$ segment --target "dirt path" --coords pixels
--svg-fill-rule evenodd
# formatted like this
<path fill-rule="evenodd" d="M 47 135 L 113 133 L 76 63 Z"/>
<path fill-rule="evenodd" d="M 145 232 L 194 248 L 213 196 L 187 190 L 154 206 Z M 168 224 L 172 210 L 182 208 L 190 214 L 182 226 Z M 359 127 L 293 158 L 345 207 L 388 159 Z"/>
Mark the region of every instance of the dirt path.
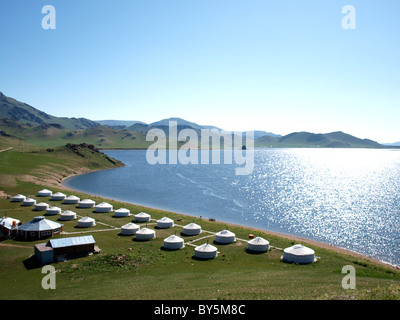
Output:
<path fill-rule="evenodd" d="M 13 149 L 13 147 L 11 147 L 1 150 L 0 151 L 1 152 L 7 151 Z"/>

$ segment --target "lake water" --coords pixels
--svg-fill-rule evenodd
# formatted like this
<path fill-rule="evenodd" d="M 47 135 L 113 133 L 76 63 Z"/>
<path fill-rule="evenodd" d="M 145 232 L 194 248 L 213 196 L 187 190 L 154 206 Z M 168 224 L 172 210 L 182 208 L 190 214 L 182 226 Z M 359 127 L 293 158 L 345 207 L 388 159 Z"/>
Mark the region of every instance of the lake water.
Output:
<path fill-rule="evenodd" d="M 264 149 L 255 151 L 253 174 L 246 176 L 235 176 L 236 164 L 202 165 L 164 164 L 150 165 L 146 160 L 146 151 L 105 151 L 108 155 L 124 162 L 125 167 L 77 176 L 66 180 L 65 185 L 73 189 L 113 199 L 205 218 L 214 218 L 218 220 L 312 239 L 355 251 L 395 265 L 400 266 L 400 150 L 359 149 Z"/>

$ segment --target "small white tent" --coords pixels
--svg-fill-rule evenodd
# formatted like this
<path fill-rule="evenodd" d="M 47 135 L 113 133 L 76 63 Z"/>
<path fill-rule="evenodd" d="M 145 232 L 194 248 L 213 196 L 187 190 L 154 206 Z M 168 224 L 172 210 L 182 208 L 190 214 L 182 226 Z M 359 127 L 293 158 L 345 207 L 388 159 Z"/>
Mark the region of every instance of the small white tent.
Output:
<path fill-rule="evenodd" d="M 47 210 L 49 207 L 50 206 L 46 203 L 42 203 L 44 202 L 40 203 L 35 205 L 35 209 L 36 211 L 40 211 Z"/>
<path fill-rule="evenodd" d="M 182 234 L 191 236 L 200 234 L 202 231 L 201 226 L 195 223 L 191 223 L 183 227 Z"/>
<path fill-rule="evenodd" d="M 81 208 L 91 208 L 95 206 L 95 201 L 94 201 L 90 199 L 85 199 L 81 201 L 79 201 L 78 207 Z"/>
<path fill-rule="evenodd" d="M 83 217 L 82 219 L 78 220 L 78 227 L 85 228 L 91 227 L 96 225 L 95 220 L 93 218 L 87 217 Z"/>
<path fill-rule="evenodd" d="M 66 221 L 68 221 L 76 219 L 77 216 L 75 212 L 68 210 L 60 214 L 60 216 L 59 220 Z"/>
<path fill-rule="evenodd" d="M 216 234 L 215 242 L 223 244 L 228 244 L 233 242 L 236 241 L 235 234 L 232 232 L 228 230 L 222 230 Z"/>
<path fill-rule="evenodd" d="M 121 209 L 117 209 L 114 213 L 114 216 L 117 217 L 125 217 L 130 215 L 130 210 L 129 210 L 125 208 L 119 208 Z"/>
<path fill-rule="evenodd" d="M 172 235 L 165 239 L 164 238 L 163 248 L 165 249 L 172 250 L 176 250 L 180 249 L 184 247 L 184 240 L 181 238 L 175 235 Z"/>
<path fill-rule="evenodd" d="M 134 220 L 136 222 L 146 222 L 150 221 L 151 216 L 149 214 L 142 212 L 137 214 L 136 213 Z"/>
<path fill-rule="evenodd" d="M 48 197 L 52 195 L 52 191 L 51 191 L 47 189 L 42 189 L 44 190 L 40 190 L 37 195 L 39 197 Z"/>
<path fill-rule="evenodd" d="M 25 206 L 29 206 L 36 205 L 36 200 L 31 198 L 27 198 L 23 201 L 22 205 Z"/>
<path fill-rule="evenodd" d="M 60 192 L 58 192 L 56 193 L 51 196 L 51 200 L 57 201 L 64 200 L 66 197 L 66 195 Z"/>
<path fill-rule="evenodd" d="M 72 195 L 67 197 L 66 197 L 63 202 L 65 204 L 77 204 L 80 200 L 80 198 L 76 196 Z"/>
<path fill-rule="evenodd" d="M 105 213 L 109 212 L 113 210 L 113 206 L 111 204 L 104 202 L 101 203 L 95 206 L 95 212 L 100 213 Z"/>
<path fill-rule="evenodd" d="M 51 207 L 47 209 L 46 215 L 57 215 L 61 213 L 61 208 L 57 207 Z"/>
<path fill-rule="evenodd" d="M 302 264 L 307 264 L 312 263 L 316 260 L 315 258 L 315 254 L 314 250 L 300 244 L 295 245 L 284 249 L 284 252 L 282 258 L 283 262 Z"/>
<path fill-rule="evenodd" d="M 199 246 L 195 248 L 195 252 L 194 255 L 196 258 L 203 259 L 211 259 L 216 257 L 217 255 L 217 248 L 214 246 L 207 243 L 204 244 Z"/>
<path fill-rule="evenodd" d="M 124 235 L 133 235 L 137 233 L 140 229 L 140 226 L 137 225 L 133 223 L 129 223 L 121 227 L 121 234 Z"/>
<path fill-rule="evenodd" d="M 248 242 L 248 249 L 249 251 L 258 252 L 265 252 L 269 250 L 269 241 L 266 240 L 261 237 L 257 237 L 249 241 Z"/>
<path fill-rule="evenodd" d="M 12 200 L 12 202 L 22 202 L 27 198 L 23 195 L 21 194 L 17 194 L 19 195 L 14 196 Z"/>
<path fill-rule="evenodd" d="M 142 228 L 136 232 L 136 240 L 148 240 L 152 239 L 156 237 L 156 234 L 154 230 L 146 228 Z"/>
<path fill-rule="evenodd" d="M 167 217 L 164 217 L 159 220 L 157 220 L 157 227 L 160 228 L 169 228 L 174 226 L 174 221 L 171 219 Z"/>

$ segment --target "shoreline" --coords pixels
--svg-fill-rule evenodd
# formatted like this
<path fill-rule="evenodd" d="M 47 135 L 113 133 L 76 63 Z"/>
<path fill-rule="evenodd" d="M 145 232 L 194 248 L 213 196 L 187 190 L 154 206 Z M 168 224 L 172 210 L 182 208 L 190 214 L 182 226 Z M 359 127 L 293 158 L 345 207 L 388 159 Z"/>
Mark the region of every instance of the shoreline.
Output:
<path fill-rule="evenodd" d="M 323 249 L 331 250 L 335 252 L 345 254 L 357 258 L 364 259 L 377 264 L 381 266 L 399 271 L 400 267 L 381 260 L 376 259 L 364 254 L 353 251 L 349 249 L 339 247 L 323 242 L 302 237 L 277 232 L 259 228 L 246 226 L 220 220 L 216 220 L 216 222 L 222 223 L 227 225 L 236 227 L 240 227 L 256 232 L 263 232 L 263 233 L 283 238 L 293 241 L 301 242 L 310 244 Z M 111 170 L 116 168 L 107 169 L 93 170 L 69 175 L 65 177 L 59 181 L 54 181 L 57 185 L 65 190 L 87 194 L 88 196 L 100 198 L 110 201 L 115 201 L 124 204 L 132 205 L 140 207 L 147 208 L 153 210 L 159 210 L 168 213 L 168 212 L 189 217 L 194 217 L 198 218 L 197 216 L 181 213 L 171 211 L 167 210 L 134 203 L 130 202 L 113 199 L 102 196 L 97 195 L 88 193 L 83 191 L 76 190 L 64 185 L 65 180 L 77 176 L 93 172 L 105 170 Z"/>

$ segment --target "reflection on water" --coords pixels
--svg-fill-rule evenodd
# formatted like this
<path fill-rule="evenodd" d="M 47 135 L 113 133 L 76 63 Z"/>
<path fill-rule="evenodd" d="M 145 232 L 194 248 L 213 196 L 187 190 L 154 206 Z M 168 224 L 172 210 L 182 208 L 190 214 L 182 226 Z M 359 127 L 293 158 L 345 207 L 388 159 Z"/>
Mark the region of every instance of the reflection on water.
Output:
<path fill-rule="evenodd" d="M 386 150 L 351 149 L 268 149 L 255 151 L 255 168 L 250 176 L 236 176 L 232 166 L 223 164 L 217 165 L 148 165 L 145 151 L 107 151 L 107 154 L 120 160 L 128 165 L 123 168 L 93 173 L 68 180 L 67 184 L 72 188 L 107 197 L 197 216 L 213 217 L 219 220 L 310 238 L 366 254 L 393 264 L 400 265 L 399 233 L 400 219 L 400 151 Z"/>

